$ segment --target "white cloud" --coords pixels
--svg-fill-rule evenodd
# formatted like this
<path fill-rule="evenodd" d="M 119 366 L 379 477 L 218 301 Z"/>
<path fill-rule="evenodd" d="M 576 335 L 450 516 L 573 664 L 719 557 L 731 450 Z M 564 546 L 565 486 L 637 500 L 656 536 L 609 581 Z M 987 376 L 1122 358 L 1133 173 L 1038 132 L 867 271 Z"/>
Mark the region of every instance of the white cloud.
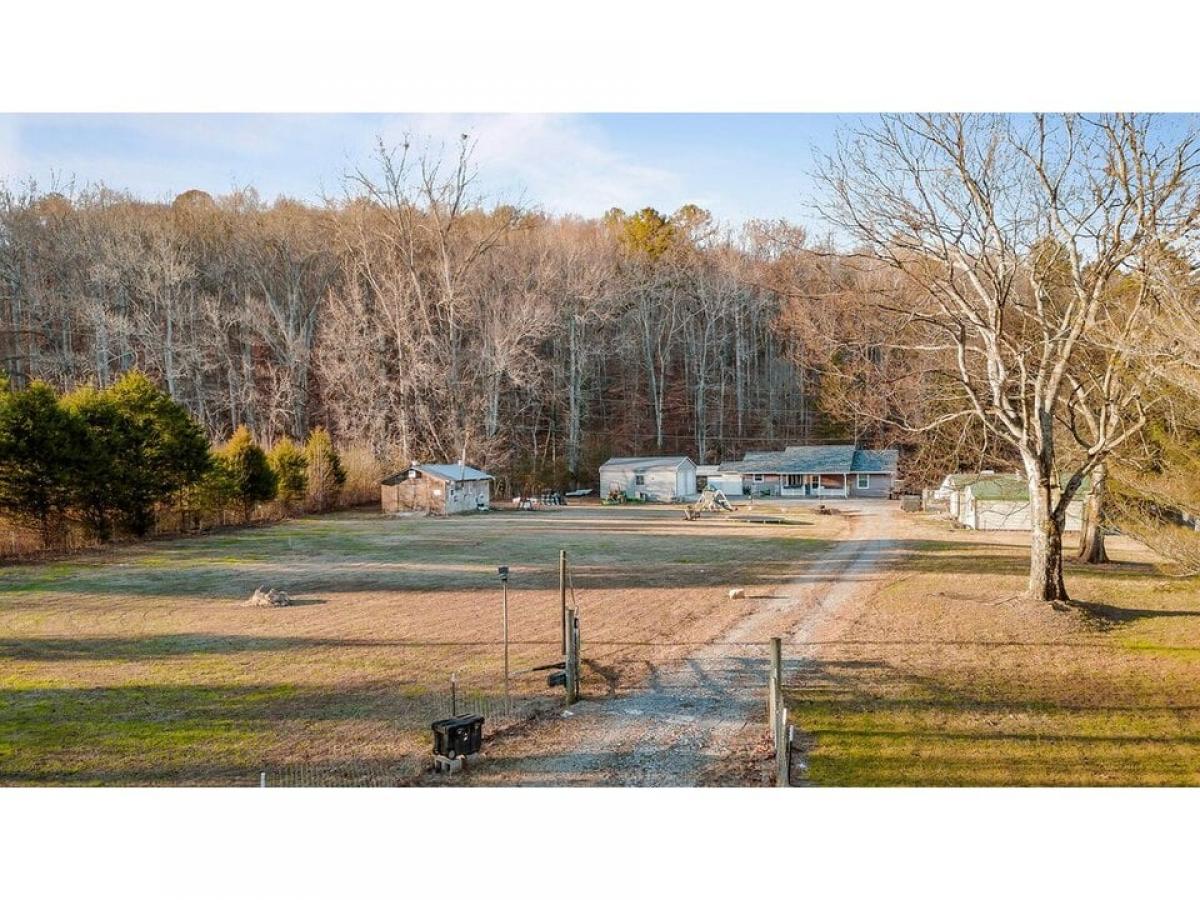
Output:
<path fill-rule="evenodd" d="M 478 169 L 477 187 L 485 203 L 518 201 L 553 212 L 598 215 L 615 205 L 630 210 L 652 205 L 669 212 L 686 202 L 706 203 L 708 199 L 675 167 L 637 157 L 636 151 L 621 148 L 600 122 L 579 115 L 517 114 L 293 115 L 170 115 L 0 116 L 0 175 L 13 180 L 33 176 L 45 182 L 52 172 L 74 177 L 78 185 L 100 182 L 151 199 L 166 199 L 193 186 L 219 194 L 239 185 L 256 187 L 268 199 L 282 193 L 313 199 L 326 191 L 339 194 L 341 176 L 358 165 L 367 165 L 377 137 L 394 146 L 407 135 L 436 152 L 454 153 L 461 134 L 468 134 L 475 145 L 473 160 Z"/>
<path fill-rule="evenodd" d="M 473 159 L 480 171 L 480 181 L 494 199 L 512 199 L 515 192 L 523 195 L 525 200 L 551 211 L 596 215 L 614 206 L 630 209 L 657 203 L 669 209 L 685 201 L 683 180 L 677 172 L 635 159 L 613 147 L 601 130 L 578 115 L 498 114 L 490 115 L 430 115 L 398 117 L 389 123 L 383 139 L 398 143 L 405 133 L 452 149 L 464 133 L 476 144 Z"/>

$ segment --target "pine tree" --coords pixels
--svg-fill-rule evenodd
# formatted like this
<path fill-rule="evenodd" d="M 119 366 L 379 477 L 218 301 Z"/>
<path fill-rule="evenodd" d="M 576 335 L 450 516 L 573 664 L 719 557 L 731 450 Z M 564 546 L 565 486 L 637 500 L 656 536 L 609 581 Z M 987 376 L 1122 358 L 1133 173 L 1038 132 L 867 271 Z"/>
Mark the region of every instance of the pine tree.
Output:
<path fill-rule="evenodd" d="M 270 465 L 266 454 L 254 440 L 249 430 L 243 425 L 238 428 L 229 442 L 218 454 L 228 471 L 231 482 L 233 499 L 241 508 L 243 521 L 249 523 L 256 505 L 274 499 L 277 491 L 277 477 Z"/>
<path fill-rule="evenodd" d="M 123 376 L 103 393 L 122 419 L 121 433 L 112 441 L 97 441 L 112 451 L 110 477 L 117 491 L 115 506 L 119 521 L 137 536 L 144 536 L 153 524 L 155 506 L 201 478 L 209 465 L 209 445 L 204 433 L 185 408 L 174 401 L 140 372 L 132 371 Z"/>
<path fill-rule="evenodd" d="M 60 543 L 65 534 L 65 517 L 78 481 L 84 449 L 83 428 L 78 418 L 60 403 L 54 390 L 43 382 L 35 382 L 27 388 L 19 391 L 0 390 L 0 508 L 20 522 L 37 528 L 45 548 Z"/>
<path fill-rule="evenodd" d="M 285 437 L 274 444 L 268 456 L 269 463 L 277 479 L 277 496 L 289 511 L 304 500 L 308 483 L 306 454 L 289 438 Z"/>
<path fill-rule="evenodd" d="M 346 481 L 346 474 L 328 431 L 320 426 L 310 432 L 305 447 L 305 454 L 307 458 L 307 494 L 310 507 L 318 511 L 327 511 L 335 506 L 341 490 Z"/>
<path fill-rule="evenodd" d="M 125 455 L 133 441 L 129 433 L 130 421 L 122 412 L 108 392 L 86 385 L 61 398 L 63 406 L 78 418 L 83 429 L 84 451 L 79 461 L 72 499 L 72 506 L 91 534 L 101 541 L 108 541 L 112 535 L 114 517 L 122 506 L 122 496 L 125 484 L 124 475 L 116 478 L 115 473 L 120 469 L 123 473 L 126 464 Z"/>

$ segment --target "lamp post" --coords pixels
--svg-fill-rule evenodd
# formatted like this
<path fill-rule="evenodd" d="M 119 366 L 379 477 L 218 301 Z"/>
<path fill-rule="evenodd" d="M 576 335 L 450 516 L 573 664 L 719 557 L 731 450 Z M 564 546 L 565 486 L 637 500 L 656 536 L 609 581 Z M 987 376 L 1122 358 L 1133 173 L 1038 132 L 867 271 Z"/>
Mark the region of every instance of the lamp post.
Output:
<path fill-rule="evenodd" d="M 503 627 L 504 683 L 506 706 L 510 699 L 509 676 L 510 669 L 509 662 L 508 621 L 507 586 L 509 571 L 509 566 L 499 566 L 497 571 L 502 585 L 502 619 Z"/>

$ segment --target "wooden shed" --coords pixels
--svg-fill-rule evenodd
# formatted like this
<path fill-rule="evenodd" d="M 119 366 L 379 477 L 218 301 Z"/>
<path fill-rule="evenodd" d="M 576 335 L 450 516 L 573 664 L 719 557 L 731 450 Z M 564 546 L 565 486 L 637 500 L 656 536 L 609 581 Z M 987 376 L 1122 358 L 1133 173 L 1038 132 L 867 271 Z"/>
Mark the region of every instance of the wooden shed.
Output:
<path fill-rule="evenodd" d="M 461 463 L 446 464 L 416 464 L 383 480 L 381 484 L 381 502 L 384 513 L 412 511 L 440 515 L 449 515 L 485 509 L 489 506 L 492 475 Z"/>

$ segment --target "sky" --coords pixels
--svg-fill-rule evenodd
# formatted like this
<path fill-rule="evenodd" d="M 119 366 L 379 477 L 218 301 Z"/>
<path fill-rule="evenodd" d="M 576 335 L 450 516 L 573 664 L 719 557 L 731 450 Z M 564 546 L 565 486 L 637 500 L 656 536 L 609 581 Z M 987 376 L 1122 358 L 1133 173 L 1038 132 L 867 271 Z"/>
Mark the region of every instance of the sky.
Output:
<path fill-rule="evenodd" d="M 341 193 L 345 173 L 368 163 L 378 139 L 395 146 L 406 135 L 452 151 L 460 134 L 470 134 L 476 143 L 479 189 L 489 201 L 518 201 L 552 212 L 595 216 L 614 206 L 630 210 L 650 205 L 668 213 L 686 203 L 698 204 L 734 226 L 750 218 L 781 218 L 812 225 L 810 176 L 821 153 L 832 148 L 836 128 L 853 124 L 853 118 L 822 114 L 379 114 L 88 114 L 0 114 L 0 180 L 12 184 L 34 178 L 41 188 L 71 180 L 78 186 L 100 183 L 152 200 L 164 200 L 194 187 L 216 195 L 238 187 L 255 187 L 266 200 L 281 196 L 310 200 Z"/>

